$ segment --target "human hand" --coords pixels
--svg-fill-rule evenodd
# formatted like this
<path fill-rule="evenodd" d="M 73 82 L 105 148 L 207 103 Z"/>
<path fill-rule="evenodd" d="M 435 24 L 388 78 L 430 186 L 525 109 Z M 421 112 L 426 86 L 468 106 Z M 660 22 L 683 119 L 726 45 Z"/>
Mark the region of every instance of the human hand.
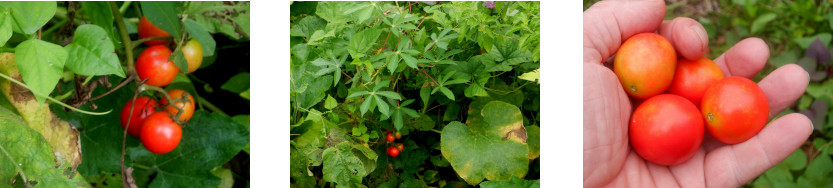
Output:
<path fill-rule="evenodd" d="M 634 107 L 612 70 L 604 65 L 605 61 L 615 53 L 624 40 L 638 33 L 657 31 L 671 42 L 678 54 L 678 58 L 697 59 L 708 53 L 708 39 L 705 31 L 699 23 L 689 18 L 678 18 L 664 22 L 665 6 L 664 1 L 604 1 L 594 5 L 583 13 L 583 91 L 584 95 L 583 128 L 583 174 L 585 187 L 615 186 L 648 187 L 738 187 L 753 179 L 788 156 L 804 142 L 812 132 L 812 124 L 806 116 L 794 113 L 783 116 L 771 122 L 756 136 L 740 144 L 726 145 L 716 140 L 706 131 L 703 143 L 691 159 L 677 165 L 663 166 L 646 161 L 633 151 L 629 144 L 628 133 L 628 123 Z M 779 113 L 802 95 L 809 82 L 809 76 L 800 66 L 790 64 L 778 68 L 763 79 L 758 84 L 767 96 L 771 117 Z M 753 77 L 763 68 L 769 56 L 769 49 L 760 38 L 749 38 L 739 42 L 714 61 L 721 69 L 726 77 L 731 76 Z"/>

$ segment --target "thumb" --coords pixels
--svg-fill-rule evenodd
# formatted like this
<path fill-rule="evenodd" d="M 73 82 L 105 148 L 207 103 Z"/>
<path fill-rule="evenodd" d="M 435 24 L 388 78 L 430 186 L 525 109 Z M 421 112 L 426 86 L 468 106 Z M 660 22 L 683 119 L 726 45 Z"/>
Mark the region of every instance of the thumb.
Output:
<path fill-rule="evenodd" d="M 645 0 L 641 1 L 604 1 L 595 4 L 583 13 L 583 48 L 584 62 L 601 63 L 611 56 L 617 51 L 623 40 L 638 33 L 649 32 L 653 32 L 659 29 L 665 14 L 665 5 L 664 1 L 658 0 Z"/>

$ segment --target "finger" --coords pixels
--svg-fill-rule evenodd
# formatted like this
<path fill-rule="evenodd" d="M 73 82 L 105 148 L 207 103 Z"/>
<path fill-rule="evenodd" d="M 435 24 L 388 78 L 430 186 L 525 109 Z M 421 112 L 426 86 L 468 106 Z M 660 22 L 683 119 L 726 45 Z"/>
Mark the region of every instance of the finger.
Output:
<path fill-rule="evenodd" d="M 665 14 L 665 1 L 653 0 L 645 1 L 604 1 L 595 4 L 583 13 L 583 44 L 584 62 L 601 63 L 617 51 L 623 40 L 637 33 L 652 32 L 658 29 Z"/>
<path fill-rule="evenodd" d="M 704 56 L 708 48 L 708 42 L 709 40 L 706 32 L 703 26 L 693 19 L 684 17 L 679 17 L 672 20 L 663 21 L 660 28 L 659 33 L 671 42 L 678 54 L 687 59 L 692 60 L 696 60 Z"/>
<path fill-rule="evenodd" d="M 803 94 L 809 83 L 809 74 L 801 67 L 795 64 L 788 64 L 777 69 L 761 80 L 758 84 L 765 94 L 769 104 L 770 114 L 770 118 L 771 118 L 780 113 L 784 109 L 790 105 Z"/>
<path fill-rule="evenodd" d="M 705 181 L 703 171 L 703 164 L 706 151 L 700 147 L 691 158 L 684 162 L 673 166 L 669 166 L 669 168 L 680 187 L 705 187 Z"/>
<path fill-rule="evenodd" d="M 799 147 L 809 136 L 812 132 L 812 125 L 810 121 L 806 116 L 796 113 L 792 113 L 775 120 L 761 131 L 758 135 L 745 142 L 734 145 L 728 145 L 717 149 L 707 154 L 705 164 L 705 176 L 708 187 L 738 187 L 753 179 L 768 169 L 779 163 Z"/>
<path fill-rule="evenodd" d="M 613 71 L 598 64 L 585 63 L 583 69 L 583 150 L 583 174 L 586 187 L 598 187 L 603 182 L 607 182 L 619 172 L 629 151 L 627 135 L 627 127 L 631 110 L 627 96 Z"/>
<path fill-rule="evenodd" d="M 723 54 L 713 61 L 721 68 L 721 69 L 726 77 L 731 76 L 738 76 L 750 78 L 757 74 L 763 67 L 769 57 L 769 50 L 765 42 L 758 38 L 748 38 L 739 42 Z"/>

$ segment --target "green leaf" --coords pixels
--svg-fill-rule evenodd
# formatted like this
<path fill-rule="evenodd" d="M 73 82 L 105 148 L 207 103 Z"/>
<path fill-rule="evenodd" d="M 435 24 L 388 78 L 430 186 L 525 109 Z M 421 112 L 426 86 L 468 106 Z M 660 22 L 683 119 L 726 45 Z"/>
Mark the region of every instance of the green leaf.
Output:
<path fill-rule="evenodd" d="M 826 182 L 830 182 L 829 176 L 833 175 L 833 161 L 830 157 L 826 157 L 820 156 L 821 157 L 816 157 L 813 161 L 809 163 L 805 172 L 806 177 L 809 181 L 819 183 Z"/>
<path fill-rule="evenodd" d="M 511 176 L 524 177 L 528 169 L 529 158 L 528 147 L 526 143 L 526 131 L 523 126 L 523 118 L 519 109 L 513 105 L 498 101 L 492 101 L 482 107 L 482 114 L 477 110 L 471 110 L 467 122 L 468 126 L 456 121 L 449 124 L 443 129 L 441 136 L 442 153 L 459 175 L 471 185 L 476 185 L 484 179 L 493 180 L 510 180 Z"/>
<path fill-rule="evenodd" d="M 807 49 L 814 40 L 818 39 L 824 44 L 830 44 L 831 40 L 833 40 L 833 34 L 829 33 L 821 33 L 816 35 L 808 37 L 798 38 L 793 39 L 793 41 L 801 47 L 801 49 Z"/>
<path fill-rule="evenodd" d="M 369 108 L 373 100 L 372 98 L 375 96 L 368 96 L 370 97 L 366 97 L 360 107 L 361 114 L 364 115 L 368 110 L 372 110 Z"/>
<path fill-rule="evenodd" d="M 357 23 L 361 23 L 368 19 L 372 16 L 376 9 L 379 9 L 377 3 L 379 2 L 359 2 L 359 5 L 354 5 L 352 8 L 345 11 L 345 14 L 352 14 L 357 17 L 356 18 Z"/>
<path fill-rule="evenodd" d="M 181 4 L 180 2 L 164 1 L 143 1 L 139 2 L 141 6 L 143 15 L 154 25 L 167 32 L 177 41 L 181 40 L 182 29 L 180 21 L 177 15 L 177 10 Z"/>
<path fill-rule="evenodd" d="M 453 101 L 455 100 L 455 98 L 453 92 L 451 92 L 448 88 L 444 87 L 439 87 L 439 91 L 440 91 L 447 97 Z"/>
<path fill-rule="evenodd" d="M 367 95 L 370 93 L 366 91 L 358 91 L 353 93 L 352 93 L 346 98 L 352 98 L 360 96 Z"/>
<path fill-rule="evenodd" d="M 529 159 L 531 160 L 539 157 L 540 155 L 540 128 L 537 126 L 531 125 L 533 126 L 524 126 L 527 131 L 527 143 L 529 147 Z"/>
<path fill-rule="evenodd" d="M 37 185 L 43 187 L 68 187 L 89 186 L 84 179 L 75 172 L 70 171 L 65 173 L 64 169 L 73 168 L 67 164 L 56 163 L 56 159 L 49 143 L 43 142 L 45 138 L 40 134 L 28 126 L 21 117 L 4 108 L 0 108 L 0 124 L 4 128 L 0 132 L 0 148 L 3 153 L 0 158 L 4 162 L 0 162 L 0 178 L 4 180 L 5 185 L 11 187 L 24 187 L 24 182 L 11 183 L 17 177 L 25 177 L 28 183 Z"/>
<path fill-rule="evenodd" d="M 249 89 L 250 87 L 250 73 L 246 72 L 242 72 L 235 75 L 225 82 L 221 87 L 221 89 L 234 93 L 240 93 L 245 91 Z"/>
<path fill-rule="evenodd" d="M 423 103 L 423 104 L 427 104 L 430 98 L 430 88 L 428 87 L 422 87 L 420 90 L 420 98 L 422 99 Z"/>
<path fill-rule="evenodd" d="M 353 59 L 358 59 L 362 57 L 368 56 L 367 52 L 371 50 L 374 44 L 379 37 L 382 31 L 377 29 L 369 28 L 370 29 L 363 30 L 353 35 L 348 46 L 348 50 Z"/>
<path fill-rule="evenodd" d="M 538 69 L 528 72 L 525 73 L 520 76 L 517 77 L 524 80 L 532 81 L 536 81 L 535 82 L 540 84 L 540 69 Z"/>
<path fill-rule="evenodd" d="M 123 47 L 120 36 L 117 30 L 114 29 L 114 16 L 112 15 L 112 11 L 108 2 L 100 1 L 81 1 L 81 8 L 85 16 L 94 24 L 102 28 L 110 38 L 112 43 L 115 48 L 121 48 Z"/>
<path fill-rule="evenodd" d="M 366 169 L 360 159 L 351 152 L 352 148 L 349 142 L 341 142 L 336 147 L 328 148 L 323 152 L 323 180 L 327 182 L 333 182 L 343 186 L 353 185 L 361 183 L 362 179 L 367 173 Z"/>
<path fill-rule="evenodd" d="M 213 187 L 222 182 L 220 178 L 212 174 L 211 170 L 216 167 L 221 166 L 238 154 L 249 142 L 249 131 L 245 126 L 227 116 L 198 109 L 191 120 L 182 129 L 182 138 L 178 146 L 171 152 L 164 154 L 157 154 L 151 153 L 141 146 L 131 147 L 127 149 L 131 159 L 137 164 L 155 167 L 147 170 L 139 168 L 135 168 L 134 174 L 147 175 L 155 173 L 155 177 L 150 183 L 149 187 Z"/>
<path fill-rule="evenodd" d="M 766 24 L 776 19 L 777 18 L 777 14 L 773 13 L 768 13 L 759 16 L 752 22 L 751 27 L 751 33 L 754 34 L 760 31 L 764 28 L 765 28 Z"/>
<path fill-rule="evenodd" d="M 405 62 L 409 67 L 416 69 L 418 69 L 417 65 L 418 63 L 417 59 L 407 54 L 401 53 L 400 56 Z"/>
<path fill-rule="evenodd" d="M 85 24 L 77 28 L 72 42 L 64 48 L 70 55 L 66 61 L 66 68 L 77 74 L 89 76 L 105 75 L 114 74 L 120 77 L 125 77 L 122 67 L 110 38 L 105 30 L 97 25 Z"/>
<path fill-rule="evenodd" d="M 19 44 L 15 49 L 16 53 L 15 60 L 22 76 L 23 80 L 36 95 L 35 96 L 40 103 L 45 101 L 45 95 L 49 95 L 58 82 L 63 72 L 64 65 L 68 57 L 67 50 L 58 45 L 37 39 L 30 39 Z"/>
<path fill-rule="evenodd" d="M 322 40 L 329 37 L 334 37 L 335 35 L 334 30 L 329 30 L 331 31 L 326 32 L 323 30 L 316 30 L 311 36 L 307 44 L 310 45 L 319 45 L 324 43 L 325 42 L 320 40 Z"/>
<path fill-rule="evenodd" d="M 799 148 L 799 149 L 796 150 L 783 161 L 781 163 L 787 166 L 789 169 L 794 170 L 798 170 L 802 169 L 806 166 L 807 162 L 807 157 L 803 150 Z"/>
<path fill-rule="evenodd" d="M 351 15 L 346 13 L 344 9 L 349 7 L 345 6 L 344 2 L 340 2 L 322 1 L 324 2 L 319 2 L 316 8 L 316 14 L 325 20 L 326 20 L 332 24 L 341 24 L 346 22 L 350 20 Z"/>
<path fill-rule="evenodd" d="M 290 32 L 290 36 L 299 36 L 307 38 L 310 38 L 315 31 L 324 29 L 326 25 L 326 21 L 316 16 L 307 16 L 292 26 Z"/>
<path fill-rule="evenodd" d="M 6 1 L 4 2 L 0 2 L 0 6 L 11 9 L 11 15 L 15 23 L 12 24 L 15 32 L 26 34 L 33 34 L 51 20 L 51 18 L 55 15 L 57 8 L 57 3 L 54 1 L 29 1 L 25 2 L 15 1 Z"/>
<path fill-rule="evenodd" d="M 12 26 L 14 23 L 11 15 L 9 9 L 4 7 L 0 6 L 0 47 L 5 46 L 6 42 L 10 39 L 13 34 L 13 28 Z"/>
<path fill-rule="evenodd" d="M 388 104 L 382 98 L 377 95 L 374 95 L 373 98 L 375 99 L 376 103 L 378 106 L 379 111 L 383 114 L 387 116 L 389 116 L 389 109 L 390 111 Z"/>
<path fill-rule="evenodd" d="M 191 37 L 197 40 L 201 44 L 204 57 L 213 56 L 215 51 L 216 43 L 215 41 L 208 31 L 205 29 L 195 21 L 187 18 L 184 22 L 185 29 Z"/>
<path fill-rule="evenodd" d="M 332 96 L 328 95 L 325 101 L 324 106 L 327 109 L 331 109 L 335 108 L 338 104 L 338 102 Z"/>
<path fill-rule="evenodd" d="M 377 95 L 381 95 L 391 99 L 398 100 L 402 100 L 402 98 L 396 93 L 392 91 L 378 91 L 374 93 Z"/>
<path fill-rule="evenodd" d="M 510 181 L 487 181 L 480 184 L 480 188 L 494 188 L 507 187 L 528 188 L 536 188 L 540 187 L 540 180 L 526 180 L 515 177 L 512 177 Z"/>

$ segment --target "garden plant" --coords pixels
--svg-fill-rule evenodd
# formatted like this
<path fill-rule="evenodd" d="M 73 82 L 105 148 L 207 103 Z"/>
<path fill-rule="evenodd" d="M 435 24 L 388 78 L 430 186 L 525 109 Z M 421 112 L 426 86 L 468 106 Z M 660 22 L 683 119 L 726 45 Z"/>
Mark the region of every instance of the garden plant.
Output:
<path fill-rule="evenodd" d="M 398 1 L 394 2 L 292 2 L 290 21 L 291 70 L 290 91 L 290 175 L 292 187 L 539 187 L 540 170 L 540 13 L 539 2 L 435 2 Z"/>
<path fill-rule="evenodd" d="M 249 2 L 66 2 L 40 1 L 36 2 L 0 2 L 0 93 L 0 176 L 0 187 L 247 187 L 249 180 Z"/>

